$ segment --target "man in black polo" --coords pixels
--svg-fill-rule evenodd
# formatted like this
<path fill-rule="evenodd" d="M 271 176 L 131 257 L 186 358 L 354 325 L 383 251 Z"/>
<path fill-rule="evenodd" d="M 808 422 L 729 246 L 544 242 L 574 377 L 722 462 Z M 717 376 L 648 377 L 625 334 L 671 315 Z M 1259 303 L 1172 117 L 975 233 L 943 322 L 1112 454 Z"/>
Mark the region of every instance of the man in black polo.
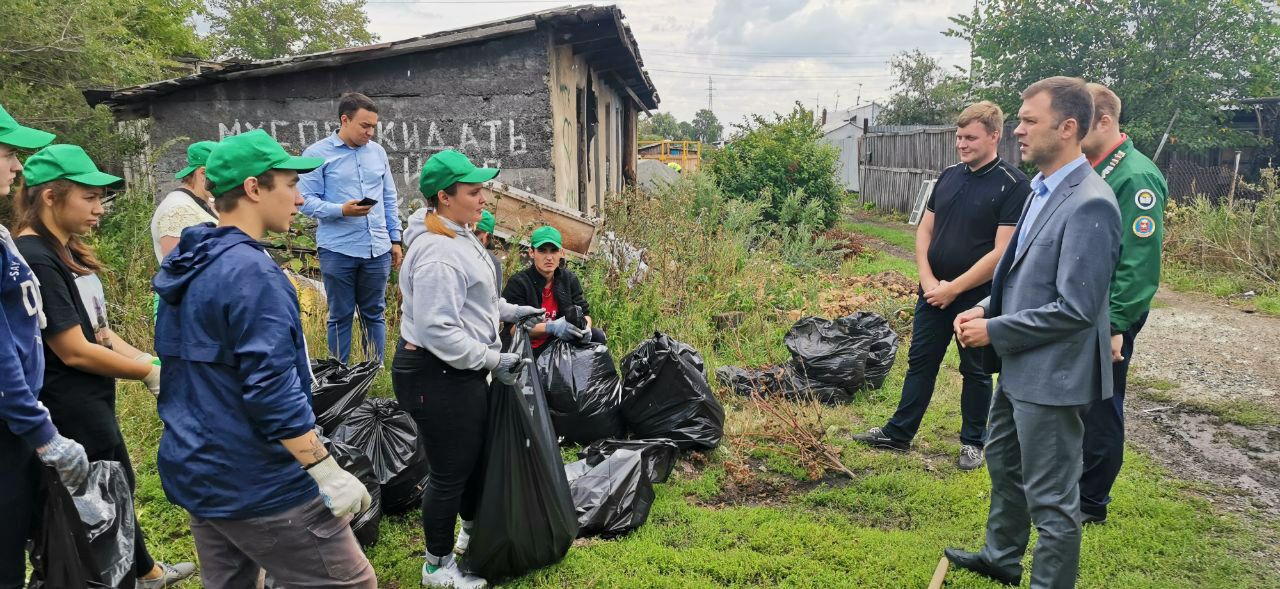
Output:
<path fill-rule="evenodd" d="M 916 258 L 920 281 L 906 375 L 900 402 L 894 415 L 884 426 L 851 436 L 855 441 L 893 450 L 907 450 L 918 429 L 933 394 L 939 368 L 954 335 L 952 326 L 955 316 L 988 296 L 995 267 L 1014 231 L 1030 189 L 1028 179 L 1020 170 L 998 158 L 997 148 L 1005 117 L 998 105 L 985 101 L 968 106 L 957 119 L 956 147 L 962 162 L 944 170 L 934 187 L 916 234 Z M 961 398 L 962 426 L 960 432 L 961 448 L 956 465 L 963 470 L 972 470 L 982 466 L 986 427 L 992 393 L 992 377 L 983 370 L 981 349 L 960 347 L 959 356 L 963 382 Z"/>

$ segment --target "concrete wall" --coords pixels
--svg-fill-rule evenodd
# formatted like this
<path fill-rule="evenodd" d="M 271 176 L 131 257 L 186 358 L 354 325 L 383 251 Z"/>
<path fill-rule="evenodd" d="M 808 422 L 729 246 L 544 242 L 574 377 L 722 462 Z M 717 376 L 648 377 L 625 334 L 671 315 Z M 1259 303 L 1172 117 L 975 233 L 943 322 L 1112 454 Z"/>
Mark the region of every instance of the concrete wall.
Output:
<path fill-rule="evenodd" d="M 536 31 L 486 42 L 335 67 L 267 77 L 231 81 L 188 89 L 158 99 L 152 106 L 151 143 L 159 155 L 155 178 L 163 190 L 176 185 L 171 176 L 185 164 L 185 147 L 191 140 L 216 140 L 256 128 L 266 129 L 291 152 L 298 153 L 337 127 L 337 97 L 348 90 L 368 94 L 378 106 L 381 121 L 375 139 L 388 151 L 404 212 L 416 207 L 421 197 L 416 184 L 422 163 L 434 152 L 451 148 L 465 152 L 476 164 L 502 167 L 501 180 L 548 199 L 556 194 L 552 162 L 552 116 L 549 92 L 549 34 Z"/>
<path fill-rule="evenodd" d="M 621 191 L 624 184 L 624 170 L 629 161 L 627 151 L 631 151 L 630 161 L 634 162 L 634 129 L 637 113 L 633 102 L 625 92 L 618 89 L 616 82 L 591 70 L 583 57 L 574 55 L 570 45 L 557 45 L 549 48 L 551 59 L 550 83 L 553 136 L 552 158 L 555 175 L 555 201 L 591 216 L 600 216 L 605 196 Z M 596 132 L 588 144 L 584 141 L 585 125 L 590 118 L 579 112 L 587 107 L 579 102 L 579 96 L 585 97 L 588 87 L 595 95 L 595 116 Z"/>

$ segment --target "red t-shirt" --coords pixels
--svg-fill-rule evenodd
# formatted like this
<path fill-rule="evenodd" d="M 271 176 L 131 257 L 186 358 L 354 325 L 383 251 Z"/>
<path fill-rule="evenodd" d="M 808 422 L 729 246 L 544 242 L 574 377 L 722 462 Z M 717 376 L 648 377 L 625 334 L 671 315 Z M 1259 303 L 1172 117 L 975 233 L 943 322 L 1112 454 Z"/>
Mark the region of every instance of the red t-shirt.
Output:
<path fill-rule="evenodd" d="M 558 318 L 558 304 L 554 297 L 552 290 L 552 281 L 547 281 L 542 293 L 542 301 L 541 306 L 547 313 L 548 320 L 554 320 Z M 539 338 L 533 338 L 531 342 L 532 348 L 539 348 L 546 343 L 548 337 L 544 336 Z"/>

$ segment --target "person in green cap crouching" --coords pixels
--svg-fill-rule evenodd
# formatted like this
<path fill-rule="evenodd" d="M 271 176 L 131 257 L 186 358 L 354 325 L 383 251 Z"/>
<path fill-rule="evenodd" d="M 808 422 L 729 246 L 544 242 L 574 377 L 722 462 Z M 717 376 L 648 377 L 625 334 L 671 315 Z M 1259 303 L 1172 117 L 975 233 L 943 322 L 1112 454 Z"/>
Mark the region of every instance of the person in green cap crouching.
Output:
<path fill-rule="evenodd" d="M 576 275 L 563 265 L 564 255 L 561 233 L 552 226 L 541 226 L 532 233 L 528 252 L 531 262 L 529 267 L 513 276 L 503 292 L 504 298 L 512 303 L 539 307 L 546 311 L 547 321 L 531 330 L 530 334 L 535 356 L 540 355 L 550 337 L 584 343 L 607 344 L 606 336 L 602 330 L 592 327 L 589 304 L 585 299 L 580 281 Z M 578 311 L 570 313 L 575 306 Z"/>
<path fill-rule="evenodd" d="M 449 149 L 433 155 L 422 167 L 419 186 L 432 211 L 422 210 L 412 217 L 405 234 L 406 255 L 398 277 L 402 296 L 401 335 L 392 364 L 392 384 L 401 407 L 408 411 L 418 425 L 420 442 L 426 451 L 430 471 L 421 509 L 426 548 L 422 585 L 466 589 L 486 586 L 485 580 L 461 572 L 451 553 L 465 553 L 476 511 L 482 469 L 478 468 L 485 440 L 488 405 L 488 377 L 512 385 L 526 360 L 514 353 L 500 353 L 499 321 L 514 322 L 544 312 L 540 308 L 511 305 L 497 296 L 494 271 L 484 247 L 473 233 L 473 226 L 481 221 L 486 201 L 481 184 L 495 177 L 500 170 L 476 167 L 461 153 Z M 454 543 L 454 528 L 461 515 L 462 533 Z"/>
<path fill-rule="evenodd" d="M 262 129 L 224 139 L 207 157 L 207 176 L 220 222 L 187 228 L 173 252 L 165 258 L 152 285 L 161 298 L 156 329 L 156 347 L 165 364 L 158 410 L 164 425 L 157 462 L 162 485 L 169 500 L 190 512 L 192 532 L 202 566 L 202 581 L 207 589 L 236 589 L 255 586 L 262 568 L 283 587 L 374 588 L 377 581 L 349 526 L 350 516 L 368 509 L 371 499 L 361 481 L 341 468 L 315 434 L 310 389 L 312 378 L 295 289 L 259 241 L 267 231 L 286 231 L 303 200 L 297 187 L 299 173 L 319 167 L 323 159 L 292 157 Z"/>
<path fill-rule="evenodd" d="M 26 564 L 24 553 L 36 520 L 41 493 L 41 463 L 54 468 L 65 486 L 73 491 L 83 485 L 89 472 L 87 456 L 81 444 L 61 434 L 40 398 L 45 360 L 40 331 L 46 323 L 35 275 L 17 248 L 7 228 L 0 224 L 0 391 L 4 392 L 0 397 L 0 514 L 4 514 L 5 522 L 0 528 L 0 588 L 25 586 Z M 38 149 L 53 141 L 53 134 L 20 125 L 0 106 L 0 197 L 9 197 L 15 190 L 14 182 L 23 171 L 18 155 L 18 149 Z"/>
<path fill-rule="evenodd" d="M 74 145 L 52 145 L 37 152 L 25 163 L 24 178 L 27 187 L 17 203 L 17 247 L 36 276 L 47 324 L 42 331 L 45 351 L 44 394 L 40 397 L 61 432 L 83 445 L 90 461 L 118 461 L 132 489 L 137 484 L 115 410 L 117 377 L 140 380 L 156 395 L 160 389 L 160 368 L 151 354 L 138 350 L 110 329 L 103 286 L 97 275 L 102 269 L 92 249 L 80 239 L 96 227 L 104 210 L 102 204 L 107 189 L 122 186 L 122 178 L 101 172 L 82 148 Z M 152 559 L 135 516 L 133 573 L 140 587 L 164 587 L 190 577 L 196 569 L 190 561 L 170 566 Z"/>
<path fill-rule="evenodd" d="M 183 230 L 194 225 L 216 222 L 217 216 L 211 206 L 212 196 L 206 182 L 206 160 L 217 142 L 201 141 L 189 145 L 187 152 L 187 165 L 174 176 L 182 182 L 180 186 L 166 195 L 160 202 L 152 217 L 150 227 L 154 252 L 159 263 L 176 246 Z"/>

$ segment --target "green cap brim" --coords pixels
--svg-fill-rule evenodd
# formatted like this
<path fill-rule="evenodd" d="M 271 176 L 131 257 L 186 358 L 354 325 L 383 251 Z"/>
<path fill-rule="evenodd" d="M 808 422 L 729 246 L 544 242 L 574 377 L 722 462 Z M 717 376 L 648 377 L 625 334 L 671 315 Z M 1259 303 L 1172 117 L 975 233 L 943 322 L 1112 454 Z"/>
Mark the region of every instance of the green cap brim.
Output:
<path fill-rule="evenodd" d="M 324 158 L 292 156 L 280 164 L 272 165 L 270 169 L 294 170 L 303 173 L 314 170 L 322 166 L 325 162 Z"/>
<path fill-rule="evenodd" d="M 543 245 L 548 244 L 556 245 L 558 249 L 563 249 L 562 244 L 558 243 L 552 238 L 545 238 L 537 241 L 531 242 L 531 247 L 535 249 L 539 248 Z"/>
<path fill-rule="evenodd" d="M 459 179 L 455 182 L 466 183 L 482 183 L 491 180 L 499 174 L 500 170 L 496 168 L 477 168 Z"/>
<path fill-rule="evenodd" d="M 176 179 L 182 179 L 191 174 L 200 166 L 189 165 L 185 168 L 179 171 L 175 176 Z"/>
<path fill-rule="evenodd" d="M 51 143 L 56 137 L 54 134 L 26 127 L 19 126 L 7 133 L 0 135 L 0 143 L 23 149 L 36 149 L 44 147 Z"/>
<path fill-rule="evenodd" d="M 65 176 L 67 179 L 82 185 L 97 187 L 117 187 L 123 184 L 124 179 L 113 175 L 98 171 L 82 174 Z"/>

